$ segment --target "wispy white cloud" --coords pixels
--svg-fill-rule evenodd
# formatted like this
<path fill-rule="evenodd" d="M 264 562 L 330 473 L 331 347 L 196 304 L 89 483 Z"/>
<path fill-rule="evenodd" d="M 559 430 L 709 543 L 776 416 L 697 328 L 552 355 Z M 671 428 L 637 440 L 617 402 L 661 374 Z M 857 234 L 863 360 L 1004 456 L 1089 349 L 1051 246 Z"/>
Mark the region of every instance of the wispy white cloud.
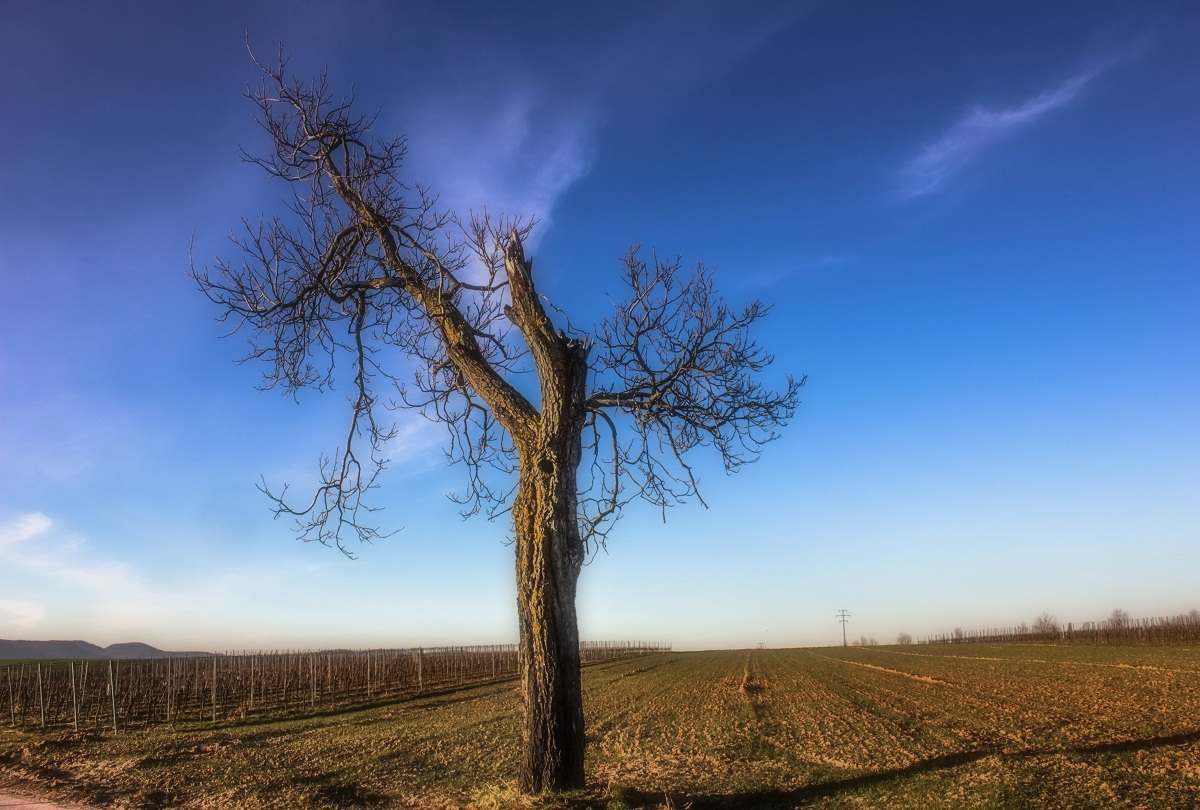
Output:
<path fill-rule="evenodd" d="M 444 446 L 448 435 L 446 425 L 426 418 L 420 413 L 415 411 L 400 411 L 396 413 L 395 434 L 385 447 L 386 458 L 393 467 L 410 470 L 426 470 L 444 463 L 444 456 L 435 450 Z"/>
<path fill-rule="evenodd" d="M 7 599 L 0 599 L 0 630 L 7 628 L 14 628 L 24 630 L 37 628 L 46 617 L 46 609 L 44 605 L 27 601 Z"/>
<path fill-rule="evenodd" d="M 748 286 L 765 287 L 800 278 L 810 279 L 836 272 L 855 262 L 857 257 L 848 253 L 829 253 L 817 255 L 792 255 L 783 257 L 743 276 L 740 281 Z"/>
<path fill-rule="evenodd" d="M 138 640 L 174 648 L 221 648 L 244 634 L 244 628 L 257 611 L 267 610 L 261 595 L 271 593 L 275 602 L 295 602 L 302 591 L 307 602 L 316 583 L 324 582 L 334 564 L 327 559 L 315 565 L 306 556 L 244 560 L 232 568 L 219 562 L 192 562 L 180 576 L 154 576 L 139 559 L 137 566 L 121 558 L 131 552 L 124 546 L 104 547 L 66 529 L 44 513 L 30 512 L 0 519 L 0 637 L 11 638 L 18 629 L 24 637 L 82 638 L 103 645 L 119 641 Z M 275 618 L 271 630 L 262 634 L 263 643 L 287 629 L 294 613 Z"/>
<path fill-rule="evenodd" d="M 1098 77 L 1113 67 L 1138 55 L 1143 47 L 1139 46 L 1118 56 L 1095 62 L 1060 84 L 1053 86 L 1015 106 L 997 109 L 977 106 L 953 125 L 940 137 L 927 145 L 901 169 L 899 195 L 903 200 L 921 197 L 943 190 L 951 179 L 988 149 L 1017 135 L 1055 111 L 1067 107 L 1078 99 L 1085 88 Z"/>
<path fill-rule="evenodd" d="M 410 137 L 413 174 L 438 194 L 443 208 L 460 213 L 483 210 L 536 219 L 542 224 L 533 234 L 534 244 L 548 229 L 557 203 L 595 166 L 597 143 L 605 127 L 624 114 L 653 115 L 672 98 L 687 93 L 749 55 L 774 36 L 801 21 L 816 5 L 808 0 L 783 3 L 747 17 L 738 3 L 711 3 L 701 6 L 681 0 L 626 15 L 623 27 L 569 47 L 548 47 L 532 58 L 524 48 L 496 57 L 497 64 L 507 64 L 503 82 L 480 82 L 477 76 L 431 91 L 395 122 Z"/>
<path fill-rule="evenodd" d="M 531 85 L 496 98 L 473 99 L 469 103 L 431 106 L 415 117 L 409 132 L 419 173 L 435 187 L 443 207 L 460 212 L 487 210 L 534 218 L 548 226 L 554 207 L 564 193 L 593 167 L 594 140 L 597 127 L 595 103 L 589 99 L 568 101 L 556 98 L 548 89 Z M 462 116 L 462 107 L 474 108 L 476 115 Z"/>
<path fill-rule="evenodd" d="M 128 566 L 108 560 L 93 560 L 85 550 L 84 538 L 59 531 L 51 518 L 39 511 L 13 516 L 0 526 L 0 589 L 9 594 L 24 591 L 51 596 L 49 605 L 26 600 L 8 598 L 0 601 L 0 626 L 35 631 L 45 627 L 50 606 L 56 610 L 72 603 L 83 602 L 91 618 L 98 618 L 109 612 L 109 601 L 124 602 L 131 598 L 139 600 L 145 590 Z M 151 603 L 146 601 L 141 608 L 148 613 Z"/>
<path fill-rule="evenodd" d="M 39 512 L 20 515 L 10 520 L 9 524 L 0 526 L 0 558 L 10 552 L 15 550 L 28 540 L 47 531 L 52 524 L 47 516 Z"/>
<path fill-rule="evenodd" d="M 115 592 L 128 591 L 134 583 L 130 569 L 125 565 L 111 561 L 89 562 L 79 557 L 85 542 L 79 536 L 65 535 L 52 531 L 53 521 L 44 514 L 39 512 L 20 515 L 0 528 L 0 562 L 9 568 L 43 576 L 56 585 L 81 587 L 94 591 Z"/>

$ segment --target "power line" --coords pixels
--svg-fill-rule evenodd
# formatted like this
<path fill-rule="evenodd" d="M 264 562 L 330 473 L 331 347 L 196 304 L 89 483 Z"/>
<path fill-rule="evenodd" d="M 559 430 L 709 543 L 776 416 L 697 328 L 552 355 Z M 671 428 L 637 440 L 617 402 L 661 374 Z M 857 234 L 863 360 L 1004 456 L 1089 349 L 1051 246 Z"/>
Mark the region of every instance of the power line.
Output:
<path fill-rule="evenodd" d="M 845 626 L 850 616 L 847 610 L 843 609 L 836 614 L 836 617 L 842 625 L 843 639 L 843 647 L 847 646 L 846 637 L 846 631 Z"/>

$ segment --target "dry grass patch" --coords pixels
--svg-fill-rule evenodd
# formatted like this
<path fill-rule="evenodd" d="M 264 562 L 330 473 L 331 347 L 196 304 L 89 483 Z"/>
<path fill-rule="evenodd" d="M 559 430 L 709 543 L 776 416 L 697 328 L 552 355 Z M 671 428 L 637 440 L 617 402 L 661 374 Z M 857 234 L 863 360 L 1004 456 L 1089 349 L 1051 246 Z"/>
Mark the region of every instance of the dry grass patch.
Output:
<path fill-rule="evenodd" d="M 675 654 L 590 667 L 583 675 L 590 741 L 587 790 L 555 797 L 520 797 L 511 781 L 519 763 L 520 701 L 513 683 L 494 684 L 328 716 L 221 725 L 192 724 L 119 735 L 36 734 L 0 728 L 0 786 L 107 808 L 472 808 L 483 810 L 617 810 L 677 808 L 791 807 L 1002 808 L 1017 806 L 1167 808 L 1200 806 L 1200 668 L 1195 650 L 996 647 L 832 649 Z"/>

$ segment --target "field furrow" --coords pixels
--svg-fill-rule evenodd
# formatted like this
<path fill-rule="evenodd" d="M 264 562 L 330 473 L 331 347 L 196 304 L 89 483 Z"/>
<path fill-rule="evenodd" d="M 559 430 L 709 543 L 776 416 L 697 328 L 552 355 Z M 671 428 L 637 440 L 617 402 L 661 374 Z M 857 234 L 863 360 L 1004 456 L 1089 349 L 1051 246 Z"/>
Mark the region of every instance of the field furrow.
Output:
<path fill-rule="evenodd" d="M 1018 806 L 1163 808 L 1200 807 L 1200 658 L 1193 650 L 980 645 L 909 648 L 841 648 L 673 653 L 597 664 L 584 670 L 590 788 L 557 808 L 627 807 L 795 807 L 1002 808 Z M 0 787 L 107 806 L 196 808 L 534 807 L 511 792 L 520 745 L 520 694 L 512 680 L 396 700 L 385 705 L 285 719 L 174 723 L 118 735 L 0 728 Z"/>

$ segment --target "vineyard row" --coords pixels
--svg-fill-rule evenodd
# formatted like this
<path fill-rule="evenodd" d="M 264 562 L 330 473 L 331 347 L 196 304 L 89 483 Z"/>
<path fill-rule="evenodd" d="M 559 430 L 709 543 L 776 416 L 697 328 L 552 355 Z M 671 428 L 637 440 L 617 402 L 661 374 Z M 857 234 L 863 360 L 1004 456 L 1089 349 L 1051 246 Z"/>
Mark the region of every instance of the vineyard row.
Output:
<path fill-rule="evenodd" d="M 1120 623 L 1107 621 L 1076 624 L 1069 623 L 1051 628 L 1031 628 L 1024 626 L 965 631 L 960 629 L 948 634 L 936 634 L 920 639 L 918 643 L 943 644 L 1022 642 L 1043 642 L 1077 644 L 1116 644 L 1137 645 L 1200 644 L 1200 614 L 1194 611 L 1181 615 L 1130 620 Z"/>
<path fill-rule="evenodd" d="M 296 712 L 338 709 L 408 695 L 511 677 L 518 674 L 518 653 L 516 644 L 393 650 L 247 653 L 192 657 L 34 662 L 6 666 L 0 687 L 8 690 L 9 720 L 14 727 L 71 728 L 77 730 L 118 730 L 181 721 L 217 721 L 282 715 Z M 668 642 L 585 642 L 580 645 L 581 661 L 586 664 L 671 650 Z"/>

